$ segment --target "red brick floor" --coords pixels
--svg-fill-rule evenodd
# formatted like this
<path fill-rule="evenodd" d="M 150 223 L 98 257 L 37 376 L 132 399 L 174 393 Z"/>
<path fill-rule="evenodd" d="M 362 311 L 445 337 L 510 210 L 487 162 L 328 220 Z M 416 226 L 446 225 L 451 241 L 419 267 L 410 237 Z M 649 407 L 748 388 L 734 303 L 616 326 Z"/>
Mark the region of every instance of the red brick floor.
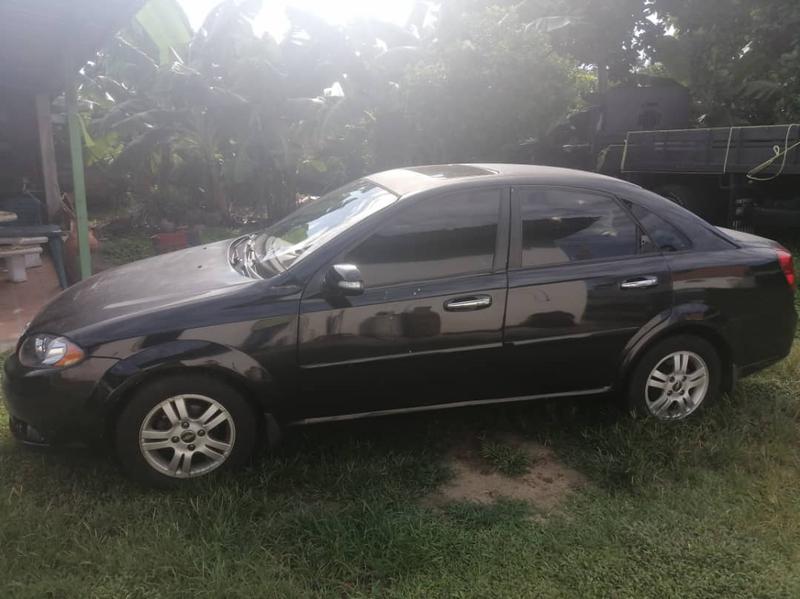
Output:
<path fill-rule="evenodd" d="M 48 256 L 42 256 L 43 263 L 41 267 L 27 269 L 28 281 L 20 283 L 12 283 L 6 279 L 6 273 L 0 269 L 0 352 L 13 348 L 24 327 L 47 302 L 61 291 L 54 268 Z"/>

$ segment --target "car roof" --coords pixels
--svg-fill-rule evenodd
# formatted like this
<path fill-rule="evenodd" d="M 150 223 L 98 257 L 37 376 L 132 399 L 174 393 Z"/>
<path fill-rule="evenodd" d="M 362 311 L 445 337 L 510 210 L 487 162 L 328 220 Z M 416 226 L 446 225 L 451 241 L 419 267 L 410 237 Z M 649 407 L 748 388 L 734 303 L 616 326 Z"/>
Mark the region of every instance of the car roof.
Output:
<path fill-rule="evenodd" d="M 460 164 L 428 165 L 395 169 L 369 175 L 367 179 L 391 191 L 399 196 L 403 196 L 445 187 L 472 183 L 505 185 L 542 184 L 586 187 L 602 190 L 614 191 L 639 187 L 627 182 L 591 172 L 555 167 L 519 164 L 479 163 L 462 163 Z"/>

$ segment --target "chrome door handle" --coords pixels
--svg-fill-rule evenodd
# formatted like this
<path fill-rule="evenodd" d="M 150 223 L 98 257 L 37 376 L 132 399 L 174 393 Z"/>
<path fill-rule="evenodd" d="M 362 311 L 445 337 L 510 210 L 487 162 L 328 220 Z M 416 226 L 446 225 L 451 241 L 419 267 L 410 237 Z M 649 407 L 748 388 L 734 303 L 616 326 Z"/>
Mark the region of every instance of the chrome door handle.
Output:
<path fill-rule="evenodd" d="M 491 296 L 485 295 L 478 295 L 480 296 L 465 297 L 446 301 L 443 308 L 448 311 L 471 311 L 483 309 L 491 306 L 492 302 Z"/>
<path fill-rule="evenodd" d="M 653 287 L 658 285 L 658 278 L 655 276 L 642 276 L 623 281 L 620 285 L 620 289 L 639 289 Z"/>

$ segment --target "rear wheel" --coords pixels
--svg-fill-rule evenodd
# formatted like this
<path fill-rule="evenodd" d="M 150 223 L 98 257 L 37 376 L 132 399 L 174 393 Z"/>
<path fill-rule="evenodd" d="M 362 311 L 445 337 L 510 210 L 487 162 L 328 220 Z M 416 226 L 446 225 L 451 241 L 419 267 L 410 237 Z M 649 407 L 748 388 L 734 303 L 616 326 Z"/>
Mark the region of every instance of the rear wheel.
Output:
<path fill-rule="evenodd" d="M 177 486 L 183 481 L 208 475 L 216 471 L 241 465 L 250 457 L 255 446 L 257 429 L 254 411 L 240 394 L 221 381 L 205 376 L 176 375 L 154 381 L 139 388 L 121 413 L 116 426 L 116 450 L 122 466 L 131 477 L 147 485 L 161 487 Z"/>
<path fill-rule="evenodd" d="M 688 335 L 681 335 L 665 339 L 648 350 L 636 366 L 630 381 L 628 391 L 628 401 L 631 408 L 640 415 L 663 421 L 676 421 L 686 419 L 718 396 L 721 382 L 721 364 L 719 356 L 714 347 L 705 339 Z"/>

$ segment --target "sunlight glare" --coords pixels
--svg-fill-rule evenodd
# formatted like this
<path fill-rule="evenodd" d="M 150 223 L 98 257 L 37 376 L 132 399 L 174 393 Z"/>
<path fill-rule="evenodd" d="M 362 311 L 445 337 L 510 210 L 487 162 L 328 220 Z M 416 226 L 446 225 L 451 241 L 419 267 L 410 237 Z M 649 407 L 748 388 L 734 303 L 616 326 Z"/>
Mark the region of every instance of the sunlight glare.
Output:
<path fill-rule="evenodd" d="M 267 32 L 277 38 L 283 37 L 288 27 L 288 21 L 286 17 L 286 7 L 291 6 L 317 15 L 331 24 L 343 24 L 357 19 L 366 18 L 376 19 L 400 25 L 405 23 L 413 8 L 416 0 L 295 0 L 273 1 L 267 0 L 264 4 L 262 10 L 254 20 L 253 26 L 256 33 Z M 208 13 L 218 4 L 220 0 L 178 0 L 186 12 L 193 29 L 200 27 Z"/>

